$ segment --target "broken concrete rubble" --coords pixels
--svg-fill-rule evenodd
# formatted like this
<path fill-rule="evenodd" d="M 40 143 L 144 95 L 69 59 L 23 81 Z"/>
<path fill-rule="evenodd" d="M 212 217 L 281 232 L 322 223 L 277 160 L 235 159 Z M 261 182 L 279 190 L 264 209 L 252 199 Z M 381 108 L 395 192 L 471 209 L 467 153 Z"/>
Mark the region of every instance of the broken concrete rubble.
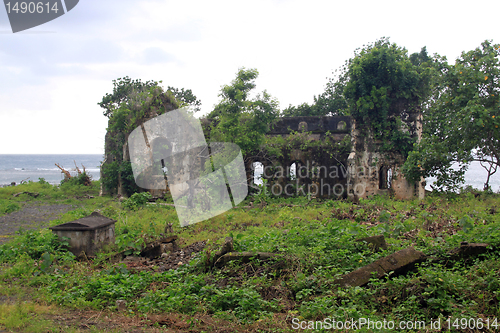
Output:
<path fill-rule="evenodd" d="M 117 300 L 116 302 L 116 306 L 118 311 L 123 312 L 126 310 L 127 306 L 127 302 L 124 300 Z"/>
<path fill-rule="evenodd" d="M 474 257 L 487 252 L 489 244 L 483 243 L 472 243 L 462 242 L 460 247 L 452 250 L 448 253 L 450 255 L 450 259 L 453 260 L 466 259 L 464 258 Z"/>
<path fill-rule="evenodd" d="M 396 274 L 403 274 L 414 268 L 416 264 L 427 260 L 425 254 L 411 247 L 406 249 L 401 250 L 358 269 L 343 276 L 334 282 L 341 287 L 353 287 L 366 285 L 372 277 L 380 278 L 388 273 L 393 272 Z M 484 253 L 488 252 L 489 244 L 481 243 L 472 243 L 462 242 L 460 248 L 455 248 L 448 252 L 449 258 L 429 258 L 429 261 L 436 262 L 445 261 L 453 261 L 472 258 Z M 382 249 L 382 240 L 385 250 L 386 246 L 383 236 L 375 236 L 361 239 L 357 241 L 364 241 L 373 244 L 378 244 Z"/>
<path fill-rule="evenodd" d="M 381 278 L 386 274 L 391 272 L 402 273 L 413 268 L 415 264 L 422 262 L 426 260 L 425 254 L 410 247 L 411 248 L 404 249 L 385 257 L 345 275 L 334 282 L 341 287 L 356 286 L 362 286 L 368 283 L 371 277 Z"/>
<path fill-rule="evenodd" d="M 153 259 L 162 256 L 162 254 L 176 251 L 178 248 L 176 242 L 178 237 L 174 235 L 175 236 L 166 237 L 157 241 L 147 244 L 144 248 L 140 254 L 143 257 L 147 257 Z"/>
<path fill-rule="evenodd" d="M 187 246 L 181 249 L 177 248 L 172 252 L 163 254 L 158 258 L 152 259 L 145 257 L 139 257 L 129 256 L 120 262 L 125 264 L 127 268 L 133 271 L 164 271 L 177 268 L 188 263 L 193 259 L 195 255 L 203 250 L 206 244 L 206 241 L 200 241 Z"/>

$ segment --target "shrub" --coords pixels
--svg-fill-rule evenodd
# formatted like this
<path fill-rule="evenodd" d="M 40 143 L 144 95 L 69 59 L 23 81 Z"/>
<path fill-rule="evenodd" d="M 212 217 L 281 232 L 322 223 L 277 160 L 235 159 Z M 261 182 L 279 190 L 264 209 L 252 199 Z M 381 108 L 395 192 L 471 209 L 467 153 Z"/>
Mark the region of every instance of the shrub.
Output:
<path fill-rule="evenodd" d="M 26 255 L 35 260 L 40 259 L 44 253 L 54 254 L 57 257 L 66 259 L 74 257 L 73 254 L 67 251 L 68 242 L 60 239 L 48 229 L 43 229 L 41 230 L 34 230 L 20 231 L 18 237 L 6 244 L 0 245 L 0 262 L 14 262 L 22 255 Z"/>
<path fill-rule="evenodd" d="M 127 208 L 131 210 L 136 210 L 141 207 L 145 206 L 148 201 L 152 198 L 151 194 L 148 192 L 143 192 L 139 193 L 135 193 L 129 198 L 123 202 L 123 207 Z"/>

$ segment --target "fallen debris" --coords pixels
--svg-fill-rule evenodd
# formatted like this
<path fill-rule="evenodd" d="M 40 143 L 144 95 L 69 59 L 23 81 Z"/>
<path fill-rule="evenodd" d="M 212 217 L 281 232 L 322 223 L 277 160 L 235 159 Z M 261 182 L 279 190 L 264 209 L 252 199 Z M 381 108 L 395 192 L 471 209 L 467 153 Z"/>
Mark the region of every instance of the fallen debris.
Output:
<path fill-rule="evenodd" d="M 454 260 L 466 259 L 472 257 L 474 257 L 487 252 L 489 244 L 483 243 L 474 243 L 462 242 L 460 247 L 452 249 L 448 254 L 450 255 L 450 260 Z"/>
<path fill-rule="evenodd" d="M 13 194 L 13 197 L 18 197 L 23 194 L 26 194 L 34 198 L 37 198 L 39 195 L 39 193 L 33 192 L 23 191 L 25 192 L 21 192 Z"/>
<path fill-rule="evenodd" d="M 162 239 L 152 242 L 146 245 L 142 251 L 141 250 L 140 256 L 145 257 L 152 259 L 157 258 L 163 255 L 164 253 L 176 251 L 178 248 L 176 243 L 177 237 L 175 234 L 174 236 L 166 237 Z"/>
<path fill-rule="evenodd" d="M 138 271 L 164 271 L 177 268 L 183 265 L 188 264 L 195 255 L 203 250 L 206 244 L 206 241 L 200 241 L 192 244 L 181 249 L 178 248 L 170 253 L 164 253 L 159 258 L 153 259 L 145 257 L 140 257 L 128 256 L 120 262 L 126 264 L 127 269 Z"/>
<path fill-rule="evenodd" d="M 127 306 L 127 302 L 124 300 L 117 300 L 116 303 L 117 310 L 120 312 L 122 312 L 126 311 Z"/>
<path fill-rule="evenodd" d="M 76 164 L 76 161 L 74 161 L 76 169 L 78 176 L 77 176 L 80 180 L 82 185 L 87 186 L 91 186 L 92 184 L 91 176 L 87 175 L 85 168 L 82 163 L 83 172 L 80 170 Z M 65 176 L 64 182 L 65 181 L 67 181 L 73 178 L 70 173 L 70 172 L 66 170 L 57 163 L 54 164 L 61 170 L 61 171 Z"/>
<path fill-rule="evenodd" d="M 171 223 L 167 223 L 169 224 L 166 224 L 164 229 L 164 233 L 168 235 L 169 234 L 173 234 L 174 230 L 173 232 L 173 224 Z"/>
<path fill-rule="evenodd" d="M 404 249 L 385 257 L 345 275 L 334 282 L 341 287 L 353 286 L 363 286 L 369 282 L 370 278 L 374 277 L 381 278 L 386 274 L 392 272 L 398 274 L 403 273 L 413 268 L 415 264 L 426 260 L 425 254 L 410 247 L 411 248 Z"/>
<path fill-rule="evenodd" d="M 54 164 L 60 169 L 63 174 L 64 172 L 65 178 L 66 180 L 72 178 L 72 177 L 69 171 L 66 170 L 57 163 Z"/>
<path fill-rule="evenodd" d="M 226 237 L 224 243 L 222 247 L 214 256 L 211 266 L 214 266 L 215 264 L 219 259 L 219 258 L 228 253 L 234 251 L 233 242 L 233 238 L 231 237 Z"/>

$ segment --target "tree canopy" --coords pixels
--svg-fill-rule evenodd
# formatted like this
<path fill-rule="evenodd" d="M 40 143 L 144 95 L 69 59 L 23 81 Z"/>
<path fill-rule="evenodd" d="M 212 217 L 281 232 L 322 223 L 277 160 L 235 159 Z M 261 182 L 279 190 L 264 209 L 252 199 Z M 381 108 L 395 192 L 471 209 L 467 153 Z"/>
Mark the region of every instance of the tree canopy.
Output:
<path fill-rule="evenodd" d="M 484 188 L 488 188 L 489 177 L 498 169 L 500 158 L 500 98 L 500 45 L 485 41 L 478 48 L 461 54 L 454 64 L 450 65 L 444 57 L 436 57 L 435 66 L 437 74 L 437 82 L 424 117 L 424 136 L 422 141 L 411 154 L 405 165 L 406 172 L 411 178 L 437 176 L 437 187 L 453 189 L 463 182 L 463 176 L 470 162 L 478 160 L 489 173 Z M 453 167 L 458 164 L 458 169 Z"/>
<path fill-rule="evenodd" d="M 131 164 L 125 157 L 123 148 L 127 141 L 128 136 L 134 129 L 145 121 L 169 111 L 189 105 L 195 110 L 199 110 L 200 102 L 189 89 L 168 87 L 166 90 L 160 86 L 161 81 L 149 81 L 133 80 L 128 77 L 113 80 L 113 90 L 111 94 L 107 93 L 99 104 L 104 110 L 104 115 L 109 118 L 106 139 L 106 154 L 113 157 L 101 166 L 103 176 L 102 181 L 104 189 L 112 193 L 121 185 L 128 196 L 138 190 L 133 176 Z"/>
<path fill-rule="evenodd" d="M 210 133 L 210 141 L 232 142 L 238 145 L 242 150 L 243 154 L 256 150 L 264 140 L 264 134 L 268 131 L 270 123 L 278 116 L 279 110 L 279 106 L 277 100 L 273 98 L 265 91 L 250 100 L 249 96 L 250 92 L 255 88 L 255 80 L 258 76 L 258 71 L 255 69 L 250 69 L 240 68 L 237 73 L 236 78 L 228 85 L 223 86 L 219 95 L 221 100 L 207 118 L 212 120 L 212 127 Z"/>
<path fill-rule="evenodd" d="M 416 138 L 411 134 L 416 129 L 405 130 L 403 122 L 421 111 L 422 103 L 428 95 L 429 89 L 429 77 L 427 69 L 427 57 L 425 48 L 422 49 L 421 54 L 410 57 L 406 49 L 390 43 L 388 39 L 383 38 L 357 51 L 354 58 L 350 60 L 345 68 L 345 83 L 344 94 L 348 109 L 348 113 L 355 119 L 357 128 L 370 132 L 374 139 L 383 141 L 382 149 L 399 151 L 404 155 L 411 151 Z M 420 65 L 416 60 L 421 60 Z"/>
<path fill-rule="evenodd" d="M 101 102 L 97 104 L 106 110 L 102 113 L 109 118 L 113 115 L 114 111 L 118 110 L 123 103 L 128 103 L 131 99 L 136 98 L 139 94 L 157 91 L 159 97 L 165 100 L 168 93 L 176 99 L 179 107 L 190 105 L 195 112 L 200 110 L 201 103 L 190 89 L 180 89 L 169 86 L 164 90 L 160 85 L 163 81 L 155 81 L 151 80 L 144 82 L 139 79 L 134 80 L 127 76 L 113 81 L 113 90 L 112 94 L 106 93 Z M 159 90 L 151 90 L 151 88 L 161 88 L 161 94 Z M 156 102 L 161 104 L 160 99 Z"/>
<path fill-rule="evenodd" d="M 375 135 L 379 138 L 384 137 L 384 133 L 393 132 L 394 126 L 389 125 L 390 119 L 418 109 L 428 93 L 429 87 L 429 59 L 425 46 L 420 53 L 415 53 L 409 56 L 407 50 L 389 42 L 388 38 L 382 38 L 374 43 L 355 51 L 355 57 L 346 61 L 344 65 L 334 72 L 334 77 L 329 78 L 324 91 L 314 98 L 314 103 L 310 105 L 306 103 L 296 106 L 290 106 L 281 112 L 281 116 L 317 116 L 352 115 L 358 123 L 375 129 Z M 403 101 L 403 112 L 401 106 Z"/>

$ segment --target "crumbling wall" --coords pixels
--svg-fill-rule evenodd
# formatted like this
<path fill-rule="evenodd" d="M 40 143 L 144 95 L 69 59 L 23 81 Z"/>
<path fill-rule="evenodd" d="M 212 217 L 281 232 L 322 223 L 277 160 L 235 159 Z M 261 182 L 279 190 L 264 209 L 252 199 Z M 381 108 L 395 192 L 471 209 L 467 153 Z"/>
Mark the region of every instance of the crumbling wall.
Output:
<path fill-rule="evenodd" d="M 382 148 L 383 142 L 373 139 L 373 135 L 365 128 L 361 129 L 357 126 L 356 121 L 352 120 L 351 136 L 352 144 L 352 150 L 348 158 L 349 175 L 347 180 L 348 194 L 349 198 L 366 198 L 377 194 L 382 195 L 390 193 L 397 199 L 423 198 L 425 193 L 425 183 L 423 179 L 419 182 L 415 183 L 411 183 L 406 179 L 401 171 L 401 167 L 406 162 L 402 152 L 394 151 L 386 151 Z M 422 133 L 421 114 L 418 113 L 407 117 L 403 130 L 409 131 L 412 137 L 420 141 Z"/>
<path fill-rule="evenodd" d="M 150 98 L 143 103 L 132 104 L 130 108 L 125 111 L 118 109 L 115 114 L 110 117 L 108 121 L 108 127 L 105 138 L 105 150 L 104 159 L 100 167 L 101 179 L 101 184 L 100 195 L 120 195 L 126 197 L 133 193 L 141 190 L 135 183 L 130 160 L 130 156 L 128 146 L 128 138 L 131 132 L 137 127 L 161 114 L 177 109 L 180 105 L 170 93 L 165 93 L 156 99 Z M 161 195 L 163 191 L 152 191 L 152 195 Z"/>

